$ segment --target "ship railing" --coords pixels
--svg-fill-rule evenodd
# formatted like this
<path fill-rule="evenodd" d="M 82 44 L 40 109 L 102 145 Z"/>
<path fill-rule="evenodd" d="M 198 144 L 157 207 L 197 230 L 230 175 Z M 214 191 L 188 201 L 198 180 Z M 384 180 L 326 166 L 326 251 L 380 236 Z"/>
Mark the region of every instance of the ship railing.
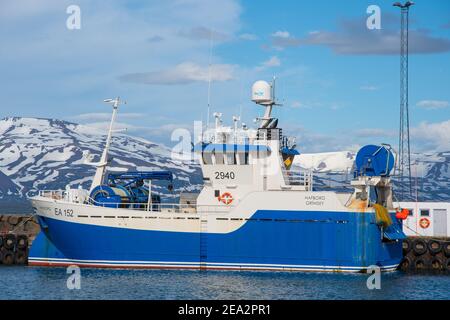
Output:
<path fill-rule="evenodd" d="M 144 212 L 179 213 L 225 213 L 230 211 L 236 205 L 194 205 L 190 204 L 168 203 L 114 203 L 98 202 L 90 197 L 86 197 L 85 204 L 108 208 L 120 208 L 124 209 Z M 39 196 L 56 200 L 68 200 L 67 191 L 63 190 L 39 190 Z"/>
<path fill-rule="evenodd" d="M 207 132 L 201 137 L 201 141 L 204 143 L 226 144 L 230 143 L 241 144 L 252 144 L 256 140 L 267 140 L 260 137 L 258 138 L 257 132 L 252 132 L 240 130 L 237 132 Z"/>
<path fill-rule="evenodd" d="M 250 144 L 256 139 L 249 137 L 238 137 L 234 136 L 228 137 L 217 137 L 213 136 L 211 137 L 207 137 L 201 141 L 205 143 L 222 144 L 233 143 L 247 145 L 245 144 Z M 264 140 L 262 139 L 257 139 L 260 140 Z"/>
<path fill-rule="evenodd" d="M 67 192 L 64 190 L 39 190 L 39 191 L 38 195 L 41 197 L 50 198 L 56 200 L 62 200 L 66 198 Z"/>
<path fill-rule="evenodd" d="M 313 174 L 311 170 L 306 170 L 299 172 L 283 169 L 283 174 L 284 178 L 288 185 L 299 186 L 304 186 L 306 190 L 310 191 L 312 190 L 313 182 Z"/>
<path fill-rule="evenodd" d="M 229 212 L 233 206 L 209 205 L 193 205 L 189 204 L 169 203 L 149 203 L 151 204 L 143 203 L 111 203 L 99 202 L 89 197 L 87 201 L 88 204 L 107 208 L 119 208 L 144 212 L 179 213 L 199 213 L 203 212 L 216 213 L 220 213 Z"/>

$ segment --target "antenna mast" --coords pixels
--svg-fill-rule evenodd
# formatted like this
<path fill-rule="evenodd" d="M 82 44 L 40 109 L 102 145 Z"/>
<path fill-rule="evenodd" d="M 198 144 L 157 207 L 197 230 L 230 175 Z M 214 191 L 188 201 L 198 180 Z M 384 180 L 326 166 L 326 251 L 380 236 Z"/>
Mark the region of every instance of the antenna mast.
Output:
<path fill-rule="evenodd" d="M 90 192 L 97 186 L 102 184 L 108 163 L 109 163 L 108 158 L 108 154 L 111 143 L 114 124 L 119 104 L 127 102 L 121 102 L 119 96 L 115 99 L 107 99 L 103 101 L 113 105 L 113 111 L 106 141 L 105 149 L 103 151 L 101 158 L 99 162 L 95 164 L 97 168 L 94 178 L 91 185 Z"/>
<path fill-rule="evenodd" d="M 410 152 L 409 114 L 408 87 L 408 75 L 409 41 L 409 7 L 415 3 L 407 1 L 403 4 L 397 2 L 392 5 L 401 8 L 401 41 L 400 64 L 400 119 L 399 142 L 398 172 L 399 176 L 399 182 L 400 200 L 404 200 L 404 193 L 409 191 L 409 196 L 412 197 L 411 167 Z"/>
<path fill-rule="evenodd" d="M 213 31 L 211 28 L 210 33 L 210 42 L 209 61 L 209 67 L 208 65 L 209 71 L 208 86 L 207 105 L 207 129 L 209 128 L 210 114 L 211 91 L 212 71 L 211 72 L 212 67 L 212 61 L 213 41 Z"/>

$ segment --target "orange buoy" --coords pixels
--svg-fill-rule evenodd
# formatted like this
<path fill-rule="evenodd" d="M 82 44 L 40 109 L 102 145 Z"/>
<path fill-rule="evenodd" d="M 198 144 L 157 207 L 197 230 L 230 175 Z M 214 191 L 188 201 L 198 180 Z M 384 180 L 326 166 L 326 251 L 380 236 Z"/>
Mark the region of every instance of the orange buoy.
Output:
<path fill-rule="evenodd" d="M 407 219 L 407 218 L 409 214 L 409 210 L 407 209 L 402 209 L 396 212 L 396 218 L 399 219 L 403 220 Z"/>

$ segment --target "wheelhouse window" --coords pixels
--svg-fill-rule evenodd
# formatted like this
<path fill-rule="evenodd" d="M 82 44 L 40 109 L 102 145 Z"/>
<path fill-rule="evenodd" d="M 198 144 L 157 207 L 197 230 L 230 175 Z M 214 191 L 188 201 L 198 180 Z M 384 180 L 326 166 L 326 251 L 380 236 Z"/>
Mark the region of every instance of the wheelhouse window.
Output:
<path fill-rule="evenodd" d="M 218 165 L 223 165 L 224 163 L 224 153 L 222 152 L 214 152 L 215 160 L 215 164 Z"/>
<path fill-rule="evenodd" d="M 230 165 L 236 165 L 237 161 L 236 163 L 236 156 L 234 152 L 227 152 L 226 154 L 227 164 Z"/>
<path fill-rule="evenodd" d="M 248 165 L 249 163 L 249 153 L 247 152 L 239 152 L 235 155 L 239 158 L 239 164 L 242 165 Z"/>
<path fill-rule="evenodd" d="M 209 153 L 202 153 L 203 162 L 205 165 L 209 165 L 213 164 L 212 159 L 212 153 L 208 152 Z"/>

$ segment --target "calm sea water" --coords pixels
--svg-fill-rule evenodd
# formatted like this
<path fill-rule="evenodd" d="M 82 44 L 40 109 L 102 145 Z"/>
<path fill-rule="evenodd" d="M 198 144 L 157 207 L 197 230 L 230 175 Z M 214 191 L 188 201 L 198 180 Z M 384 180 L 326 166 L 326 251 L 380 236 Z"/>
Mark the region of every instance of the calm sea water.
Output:
<path fill-rule="evenodd" d="M 0 299 L 164 299 L 409 299 L 450 299 L 450 275 L 408 275 L 401 272 L 382 274 L 380 290 L 368 290 L 366 284 L 368 275 L 360 274 L 297 273 L 263 272 L 187 271 L 161 270 L 115 270 L 81 269 L 81 290 L 68 290 L 66 284 L 68 275 L 65 268 L 11 267 L 0 266 Z"/>

